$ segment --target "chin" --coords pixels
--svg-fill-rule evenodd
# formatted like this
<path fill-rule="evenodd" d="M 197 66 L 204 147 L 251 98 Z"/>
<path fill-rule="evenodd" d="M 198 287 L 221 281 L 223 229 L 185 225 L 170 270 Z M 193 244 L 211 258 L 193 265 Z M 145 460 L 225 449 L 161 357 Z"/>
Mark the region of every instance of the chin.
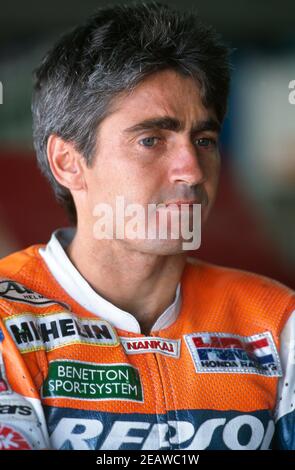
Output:
<path fill-rule="evenodd" d="M 182 244 L 187 242 L 181 239 L 177 240 L 133 240 L 128 242 L 129 247 L 133 250 L 143 253 L 156 255 L 161 256 L 171 256 L 173 255 L 189 253 L 190 249 L 184 249 Z"/>

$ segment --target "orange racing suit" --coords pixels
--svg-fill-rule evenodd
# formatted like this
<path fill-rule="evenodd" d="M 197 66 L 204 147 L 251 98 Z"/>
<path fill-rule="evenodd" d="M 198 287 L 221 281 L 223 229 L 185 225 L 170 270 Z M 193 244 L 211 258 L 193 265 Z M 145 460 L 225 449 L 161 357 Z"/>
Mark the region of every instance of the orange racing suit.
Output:
<path fill-rule="evenodd" d="M 182 305 L 178 317 L 169 327 L 153 332 L 148 336 L 116 328 L 109 322 L 87 310 L 70 297 L 56 281 L 39 253 L 39 244 L 3 259 L 0 263 L 0 448 L 15 449 L 148 449 L 266 449 L 270 447 L 295 449 L 293 398 L 294 394 L 294 336 L 295 295 L 290 289 L 270 279 L 243 271 L 217 266 L 189 257 L 181 281 Z"/>

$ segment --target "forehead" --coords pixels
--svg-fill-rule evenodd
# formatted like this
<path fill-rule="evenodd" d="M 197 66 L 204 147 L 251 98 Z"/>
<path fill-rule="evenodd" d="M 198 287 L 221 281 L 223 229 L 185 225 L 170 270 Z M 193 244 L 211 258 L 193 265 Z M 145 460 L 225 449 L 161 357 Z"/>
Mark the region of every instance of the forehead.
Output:
<path fill-rule="evenodd" d="M 128 122 L 159 115 L 167 115 L 176 117 L 184 121 L 193 121 L 207 118 L 211 113 L 202 103 L 199 86 L 196 81 L 189 77 L 183 76 L 172 70 L 165 70 L 153 74 L 140 83 L 132 92 L 123 95 L 115 101 L 115 113 L 119 117 L 124 115 Z"/>

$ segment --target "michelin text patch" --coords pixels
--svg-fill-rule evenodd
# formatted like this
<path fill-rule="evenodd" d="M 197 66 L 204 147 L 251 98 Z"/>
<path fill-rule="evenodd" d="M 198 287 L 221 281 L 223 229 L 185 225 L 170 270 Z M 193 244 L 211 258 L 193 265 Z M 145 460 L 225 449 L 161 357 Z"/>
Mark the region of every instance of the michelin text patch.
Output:
<path fill-rule="evenodd" d="M 19 350 L 24 353 L 43 349 L 47 351 L 73 344 L 89 344 L 101 346 L 115 346 L 119 344 L 117 336 L 114 330 L 106 321 L 87 318 L 80 318 L 68 312 L 62 312 L 58 313 L 53 313 L 45 315 L 35 315 L 29 314 L 17 315 L 4 319 L 6 326 L 10 333 Z"/>

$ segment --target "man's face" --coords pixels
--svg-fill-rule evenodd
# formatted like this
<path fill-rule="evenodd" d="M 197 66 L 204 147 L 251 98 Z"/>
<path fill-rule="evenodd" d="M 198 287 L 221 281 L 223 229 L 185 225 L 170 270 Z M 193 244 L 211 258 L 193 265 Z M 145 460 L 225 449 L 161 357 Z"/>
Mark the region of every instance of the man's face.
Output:
<path fill-rule="evenodd" d="M 148 204 L 164 204 L 160 210 L 166 212 L 169 221 L 169 203 L 197 203 L 202 205 L 202 223 L 206 220 L 215 198 L 217 188 L 220 160 L 217 144 L 219 127 L 214 111 L 205 108 L 202 104 L 198 86 L 191 78 L 184 77 L 171 70 L 165 70 L 152 75 L 135 88 L 133 92 L 116 99 L 114 112 L 103 121 L 99 128 L 96 154 L 90 169 L 85 166 L 85 180 L 87 184 L 86 203 L 91 215 L 97 204 L 105 203 L 111 205 L 115 215 L 116 202 L 119 195 L 126 206 L 136 203 L 143 207 L 147 216 Z M 178 240 L 142 239 L 126 239 L 121 243 L 128 244 L 129 248 L 149 253 L 172 254 L 181 252 L 182 240 L 181 235 Z M 78 218 L 82 216 L 78 203 Z M 93 226 L 98 218 L 93 216 Z"/>

